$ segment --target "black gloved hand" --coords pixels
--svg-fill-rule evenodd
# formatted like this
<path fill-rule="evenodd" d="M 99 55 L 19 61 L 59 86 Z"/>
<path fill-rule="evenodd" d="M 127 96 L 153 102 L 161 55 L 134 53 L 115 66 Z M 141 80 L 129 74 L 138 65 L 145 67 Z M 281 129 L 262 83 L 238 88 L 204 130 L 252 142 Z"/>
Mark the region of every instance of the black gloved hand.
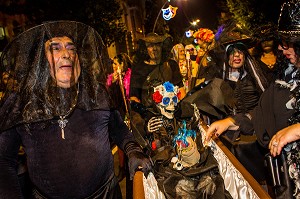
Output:
<path fill-rule="evenodd" d="M 133 180 L 134 175 L 137 170 L 141 169 L 145 176 L 147 176 L 152 169 L 152 165 L 153 165 L 151 158 L 146 155 L 138 144 L 134 142 L 128 142 L 125 146 L 124 150 L 128 158 L 128 163 L 130 175 L 130 180 Z"/>

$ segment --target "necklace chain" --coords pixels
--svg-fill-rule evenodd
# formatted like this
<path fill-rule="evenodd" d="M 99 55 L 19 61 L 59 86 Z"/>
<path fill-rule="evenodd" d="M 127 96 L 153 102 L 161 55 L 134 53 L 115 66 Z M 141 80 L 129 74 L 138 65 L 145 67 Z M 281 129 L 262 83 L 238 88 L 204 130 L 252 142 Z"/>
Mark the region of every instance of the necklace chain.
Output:
<path fill-rule="evenodd" d="M 65 129 L 67 122 L 68 124 L 68 120 L 65 118 L 69 116 L 74 109 L 77 103 L 79 91 L 79 83 L 78 85 L 76 95 L 74 102 L 71 106 L 70 108 L 65 115 L 58 116 L 61 118 L 58 121 L 59 126 L 61 129 L 61 135 L 62 139 L 65 139 L 64 131 L 64 127 Z"/>

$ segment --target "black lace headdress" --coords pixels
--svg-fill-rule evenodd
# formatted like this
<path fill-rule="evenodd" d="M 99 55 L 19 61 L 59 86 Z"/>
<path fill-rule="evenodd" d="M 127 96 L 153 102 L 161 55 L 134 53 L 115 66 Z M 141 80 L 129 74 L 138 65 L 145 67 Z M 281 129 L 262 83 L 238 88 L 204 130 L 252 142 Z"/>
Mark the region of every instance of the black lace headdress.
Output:
<path fill-rule="evenodd" d="M 79 22 L 71 21 L 51 21 L 32 28 L 20 34 L 11 42 L 6 47 L 1 55 L 0 75 L 8 77 L 7 81 L 1 81 L 2 94 L 2 98 L 0 102 L 0 113 L 1 117 L 0 124 L 0 132 L 6 129 L 19 124 L 44 121 L 66 114 L 76 102 L 76 107 L 87 110 L 98 109 L 108 109 L 109 105 L 105 88 L 106 77 L 109 72 L 110 64 L 107 49 L 98 33 L 91 27 Z M 81 68 L 81 74 L 77 85 L 68 89 L 63 89 L 56 86 L 56 82 L 51 78 L 49 64 L 45 55 L 45 49 L 44 44 L 49 39 L 58 36 L 67 36 L 72 39 L 76 46 Z"/>

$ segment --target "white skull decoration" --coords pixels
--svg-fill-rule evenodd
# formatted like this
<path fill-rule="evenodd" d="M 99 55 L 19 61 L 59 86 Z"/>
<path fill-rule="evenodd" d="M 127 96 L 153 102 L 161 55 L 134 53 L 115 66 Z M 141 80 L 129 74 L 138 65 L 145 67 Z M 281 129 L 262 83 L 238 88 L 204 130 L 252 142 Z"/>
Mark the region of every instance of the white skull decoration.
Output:
<path fill-rule="evenodd" d="M 173 119 L 174 115 L 175 107 L 179 101 L 178 97 L 180 94 L 180 92 L 178 86 L 174 86 L 173 84 L 169 82 L 165 82 L 165 83 L 158 86 L 154 87 L 154 92 L 152 96 L 153 101 L 154 101 L 161 112 L 161 114 L 168 118 L 169 119 Z"/>

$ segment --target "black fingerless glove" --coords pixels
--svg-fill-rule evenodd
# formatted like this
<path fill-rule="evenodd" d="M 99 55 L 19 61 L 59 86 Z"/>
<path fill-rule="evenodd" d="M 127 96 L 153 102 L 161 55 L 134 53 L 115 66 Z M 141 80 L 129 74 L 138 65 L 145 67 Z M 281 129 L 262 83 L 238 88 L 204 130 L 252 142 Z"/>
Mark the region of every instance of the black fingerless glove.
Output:
<path fill-rule="evenodd" d="M 125 145 L 124 149 L 126 156 L 127 154 L 128 160 L 128 164 L 130 175 L 130 180 L 132 180 L 136 171 L 140 169 L 141 169 L 145 176 L 147 176 L 152 169 L 152 161 L 150 157 L 146 157 L 148 156 L 143 152 L 141 148 L 137 143 L 133 142 L 129 142 Z"/>

